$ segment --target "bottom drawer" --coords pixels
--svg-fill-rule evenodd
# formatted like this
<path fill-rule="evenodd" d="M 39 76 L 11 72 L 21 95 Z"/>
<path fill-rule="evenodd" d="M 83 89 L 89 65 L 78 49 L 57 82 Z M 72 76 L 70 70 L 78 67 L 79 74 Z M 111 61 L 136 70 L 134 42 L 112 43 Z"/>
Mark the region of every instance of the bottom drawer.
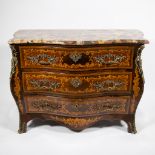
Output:
<path fill-rule="evenodd" d="M 41 96 L 36 95 L 32 96 L 25 96 L 24 99 L 26 106 L 26 112 L 29 113 L 42 113 L 67 116 L 73 116 L 71 117 L 77 116 L 75 117 L 98 115 L 107 113 L 108 114 L 124 114 L 128 113 L 129 106 L 130 102 L 130 98 L 129 96 L 115 97 L 103 97 L 79 99 L 73 99 L 50 96 Z"/>

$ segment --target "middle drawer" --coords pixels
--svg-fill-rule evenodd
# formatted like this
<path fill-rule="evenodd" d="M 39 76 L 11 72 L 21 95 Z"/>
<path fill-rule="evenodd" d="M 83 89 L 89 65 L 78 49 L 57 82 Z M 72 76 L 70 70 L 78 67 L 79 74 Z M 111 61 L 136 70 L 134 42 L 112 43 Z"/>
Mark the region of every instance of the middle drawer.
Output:
<path fill-rule="evenodd" d="M 76 95 L 74 96 L 81 95 L 101 94 L 106 93 L 126 93 L 130 94 L 132 89 L 131 87 L 132 79 L 132 73 L 130 72 L 109 72 L 111 73 L 105 72 L 99 73 L 79 74 L 67 74 L 63 73 L 43 72 L 23 72 L 22 75 L 24 92 L 43 93 L 47 92 L 48 93 L 57 94 Z"/>

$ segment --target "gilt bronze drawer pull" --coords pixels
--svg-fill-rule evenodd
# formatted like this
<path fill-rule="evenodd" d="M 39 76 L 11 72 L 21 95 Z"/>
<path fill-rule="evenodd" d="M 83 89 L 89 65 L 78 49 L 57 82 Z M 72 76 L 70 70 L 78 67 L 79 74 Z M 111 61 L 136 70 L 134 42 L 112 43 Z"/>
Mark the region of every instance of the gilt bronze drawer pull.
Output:
<path fill-rule="evenodd" d="M 117 90 L 117 89 L 122 87 L 124 83 L 123 82 L 119 80 L 120 81 L 109 80 L 105 80 L 107 81 L 102 81 L 104 82 L 100 81 L 102 82 L 98 81 L 93 83 L 93 87 L 98 90 L 100 91 L 107 90 Z"/>
<path fill-rule="evenodd" d="M 119 63 L 126 59 L 126 56 L 113 54 L 109 53 L 110 54 L 99 55 L 93 58 L 97 61 L 95 62 L 98 62 L 100 64 L 112 64 Z"/>
<path fill-rule="evenodd" d="M 51 111 L 60 109 L 62 106 L 60 104 L 56 103 L 54 103 L 54 104 L 50 102 L 47 100 L 37 100 L 32 102 L 32 107 L 36 109 L 38 111 L 42 110 L 45 111 Z"/>
<path fill-rule="evenodd" d="M 58 58 L 56 56 L 52 56 L 45 54 L 39 54 L 35 56 L 28 56 L 27 59 L 33 63 L 43 65 L 49 65 L 55 63 L 56 63 L 56 62 Z"/>
<path fill-rule="evenodd" d="M 52 81 L 47 79 L 43 79 L 39 80 L 41 79 L 37 80 L 33 79 L 31 81 L 30 79 L 30 84 L 37 89 L 51 89 L 52 90 L 60 87 L 60 83 L 56 81 Z"/>
<path fill-rule="evenodd" d="M 77 88 L 82 84 L 82 80 L 77 78 L 72 79 L 70 80 L 70 84 L 75 88 Z"/>

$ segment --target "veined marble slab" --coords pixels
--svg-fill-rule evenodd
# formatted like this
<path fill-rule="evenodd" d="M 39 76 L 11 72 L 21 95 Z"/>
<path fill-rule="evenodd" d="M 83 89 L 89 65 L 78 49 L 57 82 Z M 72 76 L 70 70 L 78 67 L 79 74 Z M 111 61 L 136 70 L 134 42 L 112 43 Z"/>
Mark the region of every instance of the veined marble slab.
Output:
<path fill-rule="evenodd" d="M 78 30 L 71 29 L 61 30 L 55 29 L 57 30 L 52 29 L 54 30 L 20 30 L 15 33 L 13 39 L 9 40 L 9 44 L 13 44 L 32 43 L 53 44 L 68 45 L 82 45 L 101 44 L 121 43 L 133 43 L 146 44 L 150 42 L 142 37 L 144 36 L 142 32 L 138 30 L 118 29 L 109 29 L 89 30 L 84 30 L 76 29 Z"/>

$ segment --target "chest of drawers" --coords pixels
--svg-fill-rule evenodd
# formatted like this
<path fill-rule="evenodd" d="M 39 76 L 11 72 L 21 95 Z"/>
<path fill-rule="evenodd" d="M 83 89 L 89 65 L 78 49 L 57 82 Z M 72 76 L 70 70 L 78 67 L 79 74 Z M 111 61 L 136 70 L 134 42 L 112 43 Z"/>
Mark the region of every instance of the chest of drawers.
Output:
<path fill-rule="evenodd" d="M 27 122 L 36 118 L 51 120 L 66 126 L 75 131 L 80 131 L 102 120 L 124 120 L 128 126 L 128 132 L 132 133 L 136 133 L 135 120 L 135 114 L 137 106 L 141 98 L 143 92 L 144 82 L 141 60 L 141 52 L 148 40 L 143 39 L 143 35 L 140 31 L 132 30 L 22 30 L 15 33 L 14 38 L 9 41 L 12 52 L 12 66 L 10 80 L 11 91 L 18 107 L 20 116 L 19 133 L 26 132 Z"/>

